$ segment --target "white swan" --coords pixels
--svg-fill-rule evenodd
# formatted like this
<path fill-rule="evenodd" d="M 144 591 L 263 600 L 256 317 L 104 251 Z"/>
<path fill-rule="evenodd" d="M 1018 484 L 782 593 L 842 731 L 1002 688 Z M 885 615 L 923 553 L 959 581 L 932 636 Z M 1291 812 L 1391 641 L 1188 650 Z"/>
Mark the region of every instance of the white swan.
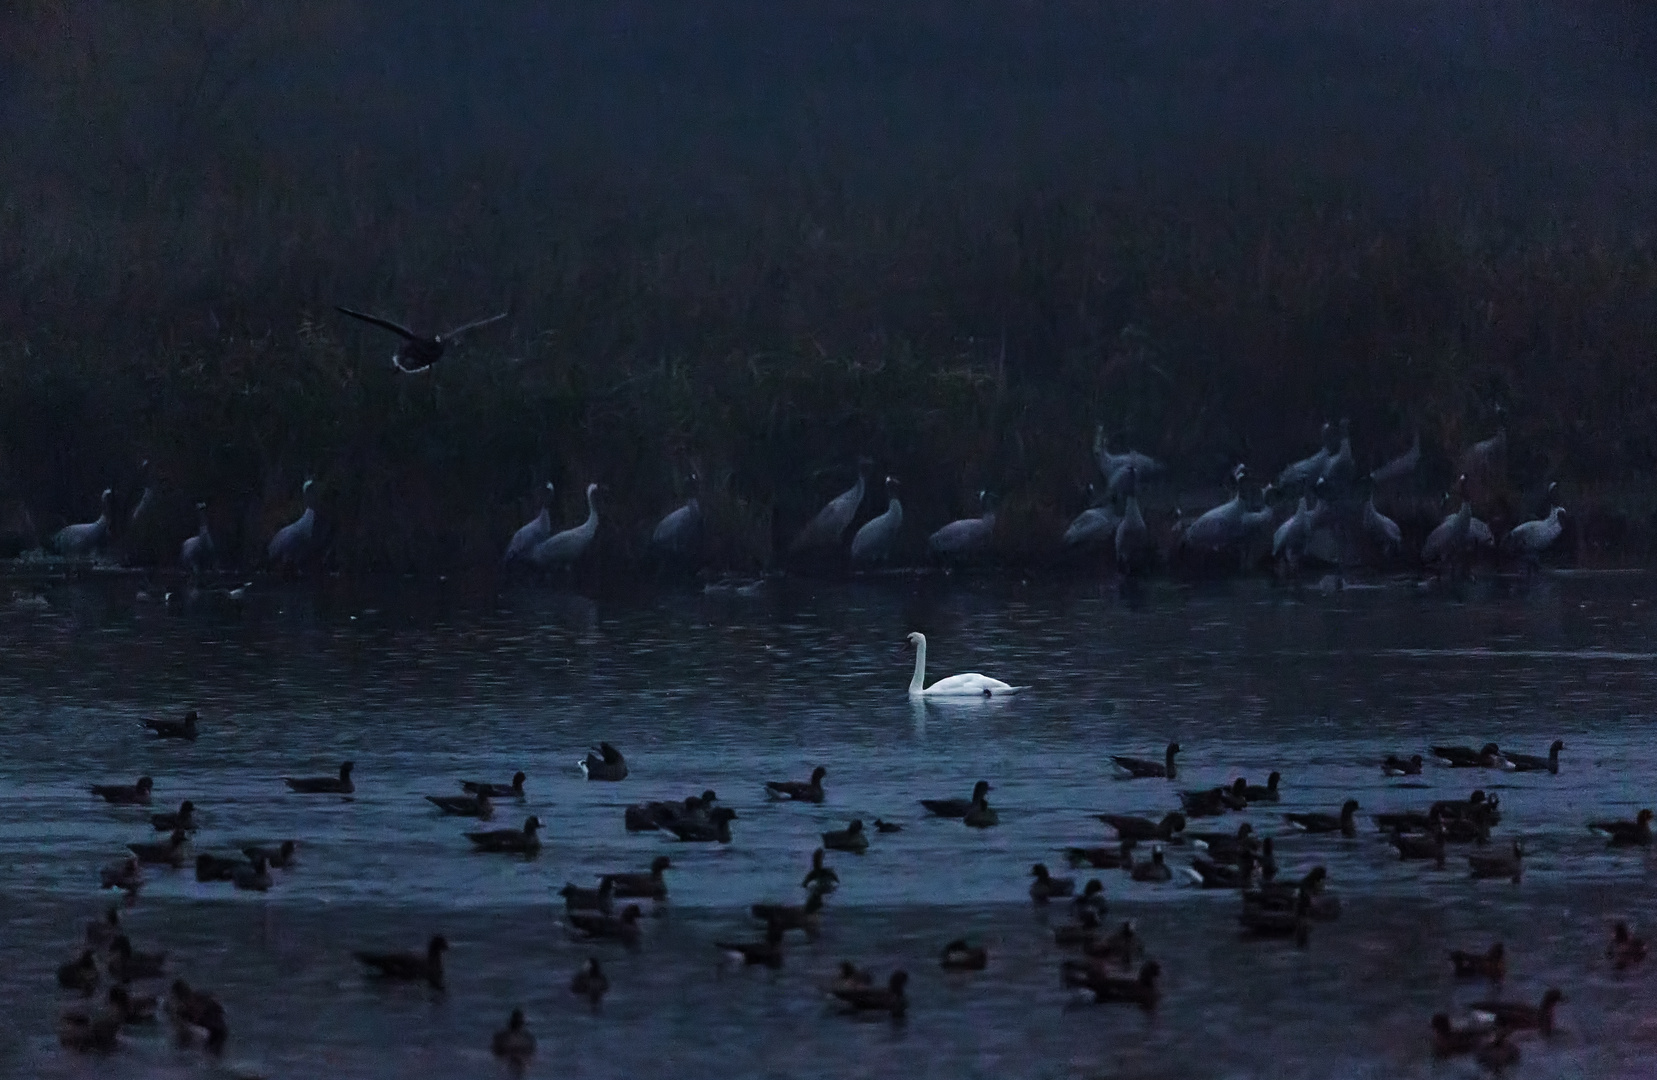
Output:
<path fill-rule="evenodd" d="M 910 698 L 929 697 L 985 697 L 1010 695 L 1026 688 L 1016 686 L 976 673 L 961 674 L 942 679 L 928 687 L 924 687 L 926 655 L 926 639 L 923 633 L 911 632 L 907 639 L 916 649 L 915 669 L 908 691 Z"/>

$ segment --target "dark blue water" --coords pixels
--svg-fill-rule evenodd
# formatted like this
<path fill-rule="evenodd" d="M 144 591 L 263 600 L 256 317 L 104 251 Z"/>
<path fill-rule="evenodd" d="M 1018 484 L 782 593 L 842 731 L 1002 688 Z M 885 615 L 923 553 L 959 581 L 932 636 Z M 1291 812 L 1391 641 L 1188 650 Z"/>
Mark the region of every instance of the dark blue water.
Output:
<path fill-rule="evenodd" d="M 1532 1002 L 1554 984 L 1567 993 L 1554 1038 L 1521 1037 L 1521 1076 L 1648 1076 L 1657 1038 L 1651 970 L 1616 977 L 1602 956 L 1613 917 L 1653 929 L 1651 860 L 1607 851 L 1583 826 L 1655 802 L 1653 585 L 1644 575 L 1560 576 L 1448 598 L 1390 582 L 1325 596 L 1247 584 L 1212 591 L 1161 586 L 1134 606 L 1093 585 L 898 577 L 849 586 L 774 582 L 756 596 L 676 594 L 591 599 L 530 587 L 498 593 L 411 582 L 358 592 L 254 586 L 241 617 L 170 614 L 128 581 L 12 586 L 14 603 L 0 606 L 0 967 L 0 1074 L 19 1075 L 498 1076 L 488 1037 L 519 1004 L 542 1045 L 531 1075 L 597 1077 L 1387 1077 L 1471 1074 L 1475 1065 L 1431 1061 L 1427 1018 L 1488 994 L 1486 985 L 1455 985 L 1443 953 L 1505 940 L 1512 958 L 1505 994 Z M 1032 861 L 1062 869 L 1062 845 L 1109 842 L 1098 811 L 1159 814 L 1177 806 L 1176 789 L 1283 771 L 1283 804 L 1203 824 L 1273 833 L 1287 874 L 1324 862 L 1347 910 L 1304 949 L 1239 939 L 1236 894 L 1142 884 L 1102 871 L 1114 918 L 1133 917 L 1166 974 L 1158 1011 L 1078 1004 L 1057 978 L 1062 953 L 1025 895 Z M 83 924 L 104 909 L 95 871 L 151 832 L 144 812 L 103 806 L 83 786 L 152 774 L 158 810 L 190 797 L 203 812 L 195 849 L 232 854 L 242 842 L 297 838 L 302 862 L 262 897 L 157 869 L 126 918 L 139 949 L 166 948 L 170 967 L 224 1002 L 232 1034 L 221 1062 L 136 1031 L 112 1060 L 79 1059 L 57 1047 L 55 966 L 74 955 Z M 1505 816 L 1495 838 L 1524 837 L 1528 854 L 1523 884 L 1471 881 L 1460 849 L 1444 871 L 1397 862 L 1366 816 L 1482 787 L 1500 790 Z M 725 970 L 714 940 L 760 936 L 745 908 L 757 899 L 801 900 L 799 883 L 818 833 L 856 816 L 904 822 L 865 854 L 830 857 L 842 877 L 817 944 L 792 943 L 782 972 Z M 570 939 L 554 889 L 671 855 L 670 899 L 635 955 Z M 462 821 L 440 817 L 420 796 L 458 792 L 457 778 L 506 779 L 518 767 L 529 774 L 527 806 L 503 804 L 497 825 L 540 815 L 548 847 L 531 862 L 471 854 Z M 1556 736 L 1568 744 L 1558 777 L 1427 769 L 1423 791 L 1380 776 L 1379 757 L 1455 741 L 1541 754 Z M 624 805 L 708 788 L 739 812 L 731 845 L 691 845 L 622 829 Z M 843 1018 L 820 990 L 841 959 L 912 972 L 910 1016 L 903 1025 Z M 972 669 L 1033 688 L 1013 701 L 916 707 L 906 699 L 912 628 L 930 636 L 929 678 Z M 353 948 L 417 948 L 434 931 L 450 939 L 448 993 L 373 985 L 349 956 Z M 1002 825 L 982 832 L 921 816 L 917 797 L 965 795 L 977 778 L 991 779 Z M 1335 808 L 1349 795 L 1364 805 L 1358 840 L 1290 835 L 1277 812 Z M 1154 756 L 1171 737 L 1184 744 L 1179 782 L 1114 780 L 1107 754 Z M 355 800 L 291 795 L 278 777 L 332 772 L 345 757 L 357 761 Z M 585 783 L 574 761 L 601 738 L 625 750 L 633 773 L 623 784 Z M 828 768 L 824 806 L 767 803 L 762 780 L 805 777 L 816 763 Z M 615 990 L 596 1013 L 568 994 L 568 977 L 588 954 L 605 959 Z M 139 730 L 139 716 L 201 710 L 200 741 L 159 745 Z M 988 972 L 948 977 L 936 965 L 943 943 L 963 935 L 989 943 Z"/>

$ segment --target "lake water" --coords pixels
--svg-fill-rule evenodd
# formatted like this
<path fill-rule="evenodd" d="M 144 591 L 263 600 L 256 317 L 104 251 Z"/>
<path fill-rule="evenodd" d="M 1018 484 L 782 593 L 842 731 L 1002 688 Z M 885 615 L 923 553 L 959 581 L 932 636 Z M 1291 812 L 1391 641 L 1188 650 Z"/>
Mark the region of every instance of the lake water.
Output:
<path fill-rule="evenodd" d="M 1555 984 L 1567 994 L 1554 1038 L 1520 1037 L 1523 1077 L 1650 1077 L 1657 1044 L 1657 962 L 1619 978 L 1603 958 L 1613 917 L 1657 932 L 1650 857 L 1609 851 L 1583 825 L 1657 802 L 1651 720 L 1657 709 L 1656 587 L 1642 574 L 1564 574 L 1442 597 L 1393 580 L 1325 595 L 1248 582 L 1209 589 L 1159 585 L 1130 606 L 1108 585 L 898 576 L 850 584 L 771 582 L 755 596 L 666 593 L 590 599 L 535 586 L 483 590 L 436 582 L 362 589 L 254 586 L 240 618 L 170 614 L 128 579 L 14 588 L 18 602 L 0 609 L 0 994 L 0 1074 L 20 1076 L 505 1076 L 488 1052 L 489 1035 L 521 1004 L 541 1045 L 530 1075 L 568 1077 L 1409 1077 L 1474 1075 L 1472 1061 L 1433 1062 L 1427 1018 L 1489 993 L 1452 980 L 1445 951 L 1508 943 L 1507 996 L 1533 1002 Z M 1236 894 L 1132 883 L 1122 872 L 1099 872 L 1115 919 L 1132 917 L 1166 973 L 1160 1009 L 1079 1005 L 1057 978 L 1061 953 L 1025 891 L 1036 860 L 1065 873 L 1062 846 L 1110 842 L 1096 812 L 1176 809 L 1176 790 L 1283 772 L 1282 804 L 1200 824 L 1275 833 L 1286 874 L 1323 862 L 1347 910 L 1302 949 L 1239 938 Z M 221 1062 L 140 1031 L 109 1061 L 70 1056 L 56 1045 L 54 967 L 74 955 L 83 924 L 105 908 L 96 870 L 151 833 L 143 812 L 102 805 L 84 785 L 154 776 L 156 810 L 190 797 L 202 812 L 196 849 L 232 854 L 242 842 L 297 838 L 301 863 L 261 897 L 158 869 L 125 919 L 139 949 L 166 948 L 172 969 L 224 1002 L 232 1034 Z M 1367 817 L 1483 787 L 1503 799 L 1496 839 L 1525 838 L 1524 883 L 1473 882 L 1459 847 L 1444 871 L 1396 860 Z M 830 855 L 842 879 L 816 944 L 792 942 L 781 972 L 724 969 L 714 939 L 759 937 L 745 908 L 761 898 L 793 901 L 818 833 L 857 816 L 903 822 L 862 856 Z M 672 856 L 671 899 L 635 954 L 571 940 L 553 889 L 606 870 L 642 869 L 659 853 Z M 441 818 L 420 796 L 458 792 L 457 778 L 505 779 L 521 767 L 548 845 L 536 861 L 471 854 L 462 820 Z M 1567 743 L 1559 776 L 1428 769 L 1417 787 L 1382 778 L 1378 759 L 1452 741 L 1543 754 L 1554 737 Z M 687 844 L 622 829 L 624 805 L 709 788 L 739 812 L 731 845 Z M 912 973 L 908 1021 L 900 1025 L 839 1016 L 820 990 L 841 959 Z M 975 669 L 1032 688 L 1012 701 L 916 707 L 906 699 L 911 629 L 929 634 L 931 677 Z M 449 938 L 447 994 L 371 984 L 349 955 L 353 948 L 417 948 L 435 931 Z M 977 778 L 990 779 L 1002 825 L 982 832 L 923 816 L 917 798 L 966 795 Z M 1289 835 L 1279 812 L 1335 808 L 1350 795 L 1364 806 L 1357 840 Z M 1114 780 L 1108 753 L 1156 757 L 1170 737 L 1184 744 L 1179 782 Z M 288 794 L 278 777 L 332 772 L 345 757 L 357 762 L 355 800 Z M 585 783 L 574 761 L 601 738 L 625 751 L 633 774 L 621 784 Z M 828 767 L 824 806 L 768 803 L 762 780 L 805 777 L 816 763 Z M 597 1012 L 568 994 L 568 977 L 589 954 L 604 959 L 615 989 Z M 204 718 L 195 744 L 153 742 L 137 720 L 194 706 Z M 964 935 L 990 944 L 986 973 L 947 977 L 936 963 L 944 942 Z M 496 825 L 520 823 L 519 808 L 504 802 Z"/>

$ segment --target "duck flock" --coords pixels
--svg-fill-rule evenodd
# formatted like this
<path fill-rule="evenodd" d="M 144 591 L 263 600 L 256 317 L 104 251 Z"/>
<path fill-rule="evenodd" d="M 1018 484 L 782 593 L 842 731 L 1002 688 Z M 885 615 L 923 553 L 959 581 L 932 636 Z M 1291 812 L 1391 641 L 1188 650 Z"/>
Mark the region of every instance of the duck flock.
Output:
<path fill-rule="evenodd" d="M 1374 844 L 1399 859 L 1449 871 L 1453 860 L 1471 877 L 1518 886 L 1526 872 L 1524 843 L 1501 836 L 1501 800 L 1480 786 L 1467 796 L 1379 814 L 1361 825 L 1357 798 L 1317 812 L 1274 813 L 1293 777 L 1274 770 L 1259 784 L 1241 776 L 1216 787 L 1181 788 L 1181 743 L 1171 741 L 1157 758 L 1113 754 L 1107 768 L 1166 807 L 1159 815 L 1098 814 L 1110 835 L 1085 837 L 1054 852 L 1076 871 L 1119 871 L 1133 882 L 1234 892 L 1239 936 L 1309 948 L 1318 925 L 1341 918 L 1343 904 L 1323 858 L 1339 847 Z M 180 977 L 188 959 L 138 948 L 126 933 L 119 903 L 85 927 L 83 941 L 56 973 L 61 990 L 82 998 L 61 1013 L 58 1036 L 66 1049 L 91 1053 L 119 1052 L 130 1033 L 167 1016 L 179 1040 L 219 1054 L 229 1041 L 232 1022 L 215 996 Z M 855 819 L 823 833 L 800 881 L 800 903 L 754 903 L 746 909 L 753 931 L 710 938 L 706 945 L 744 969 L 803 964 L 822 969 L 821 989 L 840 1011 L 903 1020 L 911 1007 L 908 970 L 871 971 L 848 959 L 831 964 L 816 947 L 847 864 L 830 865 L 831 854 L 855 859 L 905 827 L 899 821 Z M 1108 879 L 1060 876 L 1037 854 L 1030 871 L 1029 900 L 1044 913 L 1063 907 L 1062 921 L 1048 917 L 1057 979 L 1091 1002 L 1156 1009 L 1164 970 L 1155 935 L 1130 920 L 1110 924 Z M 125 907 L 138 903 L 149 874 L 194 873 L 197 881 L 253 892 L 279 891 L 286 875 L 305 873 L 298 841 L 202 851 L 198 803 L 185 797 L 174 810 L 154 810 L 158 783 L 145 775 L 130 783 L 93 784 L 89 792 L 151 835 L 96 875 L 101 888 L 123 892 Z M 558 892 L 568 933 L 596 949 L 568 979 L 572 998 L 598 1008 L 611 986 L 600 948 L 649 949 L 647 910 L 667 904 L 673 856 L 661 853 L 639 868 L 596 873 L 593 884 L 567 882 Z M 1438 1057 L 1470 1055 L 1495 1072 L 1515 1064 L 1523 1037 L 1550 1037 L 1566 990 L 1551 986 L 1534 1004 L 1493 993 L 1459 1013 L 1423 1017 L 1423 1034 Z M 438 812 L 476 825 L 460 830 L 455 847 L 487 857 L 534 859 L 543 849 L 541 816 L 510 812 L 525 802 L 530 776 L 520 770 L 510 778 L 456 780 L 454 789 L 424 797 Z M 615 825 L 628 834 L 656 834 L 682 843 L 730 844 L 741 825 L 736 810 L 709 791 L 627 804 Z M 1393 753 L 1376 763 L 1383 776 L 1409 782 L 1430 766 L 1475 775 L 1526 772 L 1546 780 L 1561 774 L 1563 741 L 1555 740 L 1544 755 L 1504 751 L 1497 745 L 1428 747 L 1425 753 Z M 367 978 L 445 988 L 446 938 L 436 926 L 427 940 L 404 949 L 360 949 L 340 958 Z M 911 634 L 917 657 L 909 697 L 973 701 L 1027 690 L 973 672 L 925 684 L 923 635 Z M 1002 823 L 990 780 L 979 779 L 968 793 L 918 800 L 919 812 L 981 831 Z M 1512 957 L 1504 942 L 1469 944 L 1444 958 L 1454 978 L 1501 985 Z M 325 776 L 270 778 L 291 797 L 336 805 L 359 794 L 354 761 Z M 940 932 L 932 963 L 964 980 L 993 966 L 990 943 Z M 779 804 L 829 804 L 829 769 L 819 764 L 806 777 L 756 782 L 755 789 Z M 494 1053 L 517 1068 L 534 1056 L 537 1045 L 524 1010 L 502 1004 L 507 1023 L 487 1041 Z M 1632 819 L 1585 822 L 1612 849 L 1639 853 L 1651 848 L 1653 811 L 1645 808 Z M 575 763 L 588 782 L 617 785 L 635 772 L 621 750 L 605 741 Z M 147 719 L 144 728 L 161 744 L 212 739 L 212 729 L 193 710 L 179 719 Z M 1646 942 L 1618 921 L 1605 950 L 1614 971 L 1628 971 L 1646 960 Z M 1244 815 L 1240 824 L 1198 829 L 1198 820 Z M 143 987 L 166 983 L 164 1002 Z"/>

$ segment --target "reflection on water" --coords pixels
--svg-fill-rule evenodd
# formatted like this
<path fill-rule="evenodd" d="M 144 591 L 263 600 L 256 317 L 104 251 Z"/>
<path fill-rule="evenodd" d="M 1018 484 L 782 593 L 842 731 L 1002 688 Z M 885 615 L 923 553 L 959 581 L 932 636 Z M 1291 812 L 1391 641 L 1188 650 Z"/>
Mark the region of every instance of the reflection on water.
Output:
<path fill-rule="evenodd" d="M 590 598 L 525 585 L 498 593 L 449 582 L 316 591 L 256 584 L 241 613 L 170 613 L 127 581 L 48 585 L 0 613 L 0 858 L 0 983 L 12 1008 L 0 1035 L 0 1072 L 52 1076 L 102 1069 L 65 1058 L 53 1039 L 52 972 L 100 904 L 94 871 L 150 831 L 142 813 L 94 803 L 85 783 L 154 775 L 157 807 L 190 797 L 202 810 L 198 849 L 230 854 L 244 842 L 298 838 L 302 863 L 260 897 L 158 871 L 129 918 L 140 947 L 167 947 L 182 974 L 222 996 L 232 1021 L 229 1067 L 289 1076 L 496 1075 L 487 1036 L 520 1003 L 543 1044 L 535 1076 L 1430 1076 L 1426 1018 L 1488 989 L 1452 986 L 1443 952 L 1505 938 L 1514 958 L 1507 991 L 1529 999 L 1556 983 L 1570 996 L 1555 1040 L 1524 1040 L 1524 1076 L 1643 1076 L 1657 1031 L 1643 1013 L 1652 975 L 1615 978 L 1602 960 L 1608 917 L 1645 918 L 1652 866 L 1644 856 L 1607 852 L 1582 826 L 1591 816 L 1627 816 L 1653 801 L 1651 585 L 1643 578 L 1576 575 L 1468 597 L 1424 596 L 1405 584 L 1301 595 L 1251 582 L 1191 590 L 1156 584 L 1129 606 L 1109 587 L 891 576 L 847 585 L 772 581 L 757 595 L 678 593 Z M 1114 917 L 1133 917 L 1168 974 L 1159 1012 L 1072 1005 L 1056 977 L 1060 954 L 1025 896 L 1031 862 L 1061 863 L 1063 845 L 1107 842 L 1099 811 L 1162 815 L 1178 791 L 1282 770 L 1283 803 L 1245 816 L 1278 840 L 1286 874 L 1324 861 L 1348 909 L 1303 952 L 1237 938 L 1235 895 L 1137 883 L 1102 872 Z M 1352 841 L 1284 835 L 1277 812 L 1335 808 L 1350 795 L 1371 812 L 1417 806 L 1482 785 L 1499 791 L 1506 814 L 1497 836 L 1524 836 L 1529 857 L 1522 886 L 1471 881 L 1454 856 L 1447 871 L 1397 862 L 1373 832 Z M 567 977 L 594 947 L 569 940 L 553 890 L 609 870 L 642 868 L 667 851 L 672 902 L 648 927 L 640 954 L 611 956 L 612 996 L 596 1015 L 570 999 Z M 793 901 L 817 835 L 854 817 L 903 822 L 864 854 L 831 857 L 841 876 L 820 943 L 794 946 L 778 974 L 722 970 L 713 939 L 758 937 L 745 906 L 760 899 Z M 548 848 L 533 862 L 481 856 L 420 796 L 458 791 L 458 778 L 506 780 L 517 767 L 529 774 L 526 806 L 504 804 L 497 825 L 539 814 Z M 1429 771 L 1411 785 L 1384 780 L 1375 762 L 1437 742 L 1484 743 L 1540 755 L 1556 736 L 1567 743 L 1560 776 Z M 739 813 L 731 845 L 693 845 L 621 828 L 627 802 L 684 797 L 712 786 Z M 819 990 L 841 958 L 913 972 L 907 1024 L 856 1023 L 835 1015 Z M 351 947 L 415 947 L 439 929 L 452 943 L 448 994 L 370 986 L 348 958 Z M 929 679 L 971 669 L 1034 688 L 1009 700 L 910 703 L 907 631 L 929 635 Z M 966 795 L 977 778 L 991 779 L 1002 826 L 982 831 L 922 816 L 917 798 Z M 139 1035 L 119 1059 L 122 1075 L 191 1075 L 200 1058 Z M 1171 737 L 1184 744 L 1179 782 L 1113 780 L 1109 753 L 1156 757 Z M 355 799 L 290 796 L 278 776 L 332 772 L 347 757 L 357 762 Z M 584 783 L 574 761 L 602 738 L 626 751 L 633 774 L 622 784 Z M 199 742 L 158 746 L 137 718 L 194 706 L 204 718 Z M 817 763 L 829 769 L 823 806 L 768 803 L 762 780 L 806 777 Z M 945 977 L 935 963 L 943 942 L 962 935 L 990 944 L 988 973 Z"/>

